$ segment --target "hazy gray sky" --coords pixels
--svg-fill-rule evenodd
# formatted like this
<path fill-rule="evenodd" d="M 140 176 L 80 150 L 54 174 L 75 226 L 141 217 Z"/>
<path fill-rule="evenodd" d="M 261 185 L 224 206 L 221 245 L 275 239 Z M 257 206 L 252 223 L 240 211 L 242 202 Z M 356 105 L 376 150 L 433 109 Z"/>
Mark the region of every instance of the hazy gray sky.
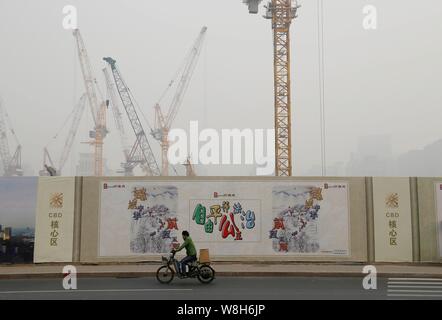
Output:
<path fill-rule="evenodd" d="M 84 90 L 73 35 L 62 28 L 62 7 L 71 3 L 79 9 L 79 25 L 98 79 L 104 91 L 102 56 L 111 56 L 116 59 L 127 82 L 147 117 L 153 122 L 153 106 L 164 90 L 203 25 L 209 28 L 205 45 L 194 78 L 173 127 L 188 128 L 189 120 L 197 120 L 212 128 L 273 128 L 273 83 L 272 32 L 270 23 L 259 16 L 250 15 L 241 0 L 177 0 L 161 1 L 139 0 L 72 0 L 0 0 L 0 92 L 23 147 L 23 158 L 36 175 L 42 164 L 43 148 L 60 128 Z M 439 40 L 442 35 L 442 2 L 437 0 L 325 0 L 325 53 L 327 149 L 327 162 L 347 161 L 351 152 L 357 150 L 357 137 L 375 134 L 390 134 L 395 154 L 422 147 L 441 138 L 440 118 L 442 102 L 441 78 L 442 74 L 442 45 Z M 294 174 L 301 174 L 320 162 L 320 141 L 317 22 L 317 0 L 299 0 L 302 7 L 292 29 L 293 78 L 293 134 Z M 87 109 L 70 161 L 66 164 L 65 174 L 73 174 L 79 152 L 93 151 L 91 147 L 80 143 L 88 140 L 88 130 L 92 127 L 90 113 Z M 112 169 L 116 169 L 123 158 L 110 112 L 108 120 L 111 133 L 106 141 L 105 154 Z M 374 4 L 378 10 L 378 29 L 373 32 L 362 29 L 363 5 Z M 66 131 L 62 138 L 48 145 L 53 157 L 58 160 Z M 208 174 L 238 174 L 239 168 L 209 169 Z"/>
<path fill-rule="evenodd" d="M 33 177 L 26 177 L 24 178 L 0 178 L 0 224 L 3 228 L 7 227 L 18 228 L 35 227 L 36 200 L 37 194 L 37 178 Z"/>

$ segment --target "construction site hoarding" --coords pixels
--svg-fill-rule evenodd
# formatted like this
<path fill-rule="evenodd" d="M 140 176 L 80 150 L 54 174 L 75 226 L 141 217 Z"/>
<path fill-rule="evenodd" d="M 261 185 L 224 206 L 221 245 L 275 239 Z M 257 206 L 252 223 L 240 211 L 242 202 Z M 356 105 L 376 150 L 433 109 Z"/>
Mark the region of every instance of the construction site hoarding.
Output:
<path fill-rule="evenodd" d="M 55 262 L 72 262 L 73 258 L 74 223 L 75 185 L 75 178 L 49 177 L 40 177 L 38 184 L 36 223 L 35 248 L 34 263 Z"/>
<path fill-rule="evenodd" d="M 428 263 L 442 262 L 441 248 L 441 219 L 442 201 L 441 192 L 442 178 L 427 177 L 429 178 L 417 178 L 417 201 L 419 216 L 418 224 L 419 226 L 418 231 L 419 251 L 420 261 Z"/>
<path fill-rule="evenodd" d="M 373 195 L 374 215 L 375 245 L 375 260 L 378 262 L 413 262 L 412 218 L 411 213 L 410 178 L 373 178 Z"/>
<path fill-rule="evenodd" d="M 110 261 L 119 260 L 136 261 L 156 258 L 182 243 L 181 231 L 188 230 L 199 249 L 209 249 L 211 256 L 222 259 L 233 258 L 273 258 L 284 260 L 349 260 L 361 261 L 366 260 L 365 179 L 359 178 L 321 180 L 317 179 L 250 179 L 244 178 L 180 179 L 157 178 L 153 180 L 130 178 L 85 178 L 83 187 L 82 232 L 82 261 Z M 96 196 L 99 200 L 96 206 L 84 202 Z M 89 247 L 94 238 L 97 244 L 96 251 Z M 352 220 L 351 206 L 352 202 L 354 208 Z M 97 223 L 94 231 L 93 220 Z"/>
<path fill-rule="evenodd" d="M 101 190 L 100 229 L 100 256 L 126 256 L 136 254 L 154 254 L 167 253 L 182 242 L 181 231 L 188 230 L 197 246 L 206 248 L 218 256 L 239 255 L 305 255 L 328 256 L 348 256 L 350 252 L 349 231 L 348 184 L 344 182 L 294 182 L 288 183 L 266 182 L 261 183 L 245 182 L 181 182 L 168 183 L 134 182 L 124 181 L 116 183 L 104 181 Z"/>
<path fill-rule="evenodd" d="M 438 250 L 439 258 L 442 258 L 442 179 L 441 181 L 436 183 L 435 186 L 436 199 L 437 217 L 437 224 L 436 222 L 437 227 L 438 241 Z"/>

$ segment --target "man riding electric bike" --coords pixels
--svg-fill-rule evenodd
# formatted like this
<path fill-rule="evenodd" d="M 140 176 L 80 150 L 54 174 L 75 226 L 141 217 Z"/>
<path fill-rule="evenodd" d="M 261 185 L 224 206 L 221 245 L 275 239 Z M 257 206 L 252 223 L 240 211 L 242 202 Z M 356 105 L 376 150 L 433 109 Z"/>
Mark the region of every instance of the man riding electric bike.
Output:
<path fill-rule="evenodd" d="M 163 284 L 169 284 L 173 279 L 176 273 L 180 279 L 189 278 L 197 278 L 202 284 L 209 284 L 215 279 L 215 270 L 210 266 L 210 262 L 205 261 L 201 262 L 197 261 L 197 252 L 194 244 L 187 230 L 182 232 L 184 243 L 175 250 L 174 250 L 167 256 L 162 256 L 162 264 L 157 271 L 156 277 L 159 282 Z M 179 262 L 175 257 L 176 253 L 185 248 L 187 256 Z M 187 266 L 189 270 L 185 270 Z"/>
<path fill-rule="evenodd" d="M 183 277 L 187 276 L 187 270 L 190 270 L 190 267 L 188 267 L 192 262 L 197 261 L 197 251 L 188 231 L 183 231 L 182 234 L 184 242 L 180 247 L 175 250 L 172 250 L 172 254 L 180 251 L 185 248 L 186 250 L 186 257 L 181 260 L 178 266 L 179 277 Z"/>

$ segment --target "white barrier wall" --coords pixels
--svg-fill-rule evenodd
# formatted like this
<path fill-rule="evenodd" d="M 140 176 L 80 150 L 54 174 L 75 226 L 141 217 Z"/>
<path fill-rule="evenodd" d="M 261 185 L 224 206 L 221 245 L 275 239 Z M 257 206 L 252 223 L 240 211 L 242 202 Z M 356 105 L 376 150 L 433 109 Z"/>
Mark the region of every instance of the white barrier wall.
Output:
<path fill-rule="evenodd" d="M 75 253 L 75 261 L 98 263 L 103 262 L 132 262 L 158 259 L 162 253 L 182 242 L 181 230 L 189 230 L 199 249 L 208 248 L 215 260 L 246 261 L 266 260 L 273 261 L 341 261 L 368 262 L 368 251 L 376 262 L 427 262 L 442 262 L 442 178 L 424 178 L 414 179 L 404 178 L 297 178 L 208 178 L 112 178 L 91 177 L 79 179 L 75 189 L 75 178 L 39 177 L 36 221 L 35 262 L 72 262 Z"/>
<path fill-rule="evenodd" d="M 198 248 L 208 248 L 212 254 L 219 256 L 285 256 L 289 255 L 300 256 L 308 255 L 321 257 L 334 256 L 350 256 L 350 244 L 349 185 L 344 181 L 250 182 L 231 181 L 227 182 L 204 182 L 200 181 L 186 182 L 160 182 L 102 181 L 100 186 L 99 257 L 110 257 L 157 254 L 168 252 L 182 241 L 181 233 L 184 229 L 189 231 Z"/>
<path fill-rule="evenodd" d="M 40 177 L 38 183 L 35 242 L 34 259 L 34 263 L 51 262 L 72 262 L 73 256 L 73 243 L 75 190 L 75 178 L 47 177 Z"/>
<path fill-rule="evenodd" d="M 437 214 L 437 218 L 436 227 L 438 238 L 438 250 L 439 258 L 441 258 L 442 260 L 442 180 L 435 183 L 436 210 Z"/>
<path fill-rule="evenodd" d="M 411 203 L 410 194 L 410 183 L 409 178 L 373 178 L 373 198 L 374 218 L 375 240 L 375 260 L 378 262 L 413 262 L 412 228 Z"/>
<path fill-rule="evenodd" d="M 420 255 L 420 261 L 425 262 L 442 262 L 441 241 L 442 243 L 442 211 L 442 198 L 441 194 L 442 190 L 442 178 L 417 178 L 418 197 L 419 217 L 419 233 Z"/>
<path fill-rule="evenodd" d="M 149 179 L 137 178 L 106 178 L 88 177 L 83 179 L 81 219 L 81 262 L 131 262 L 147 260 L 157 261 L 160 255 L 182 242 L 181 232 L 188 229 L 198 249 L 209 248 L 212 258 L 220 260 L 318 261 L 367 261 L 367 234 L 365 178 L 330 178 L 326 180 L 311 178 L 214 178 L 157 177 Z"/>

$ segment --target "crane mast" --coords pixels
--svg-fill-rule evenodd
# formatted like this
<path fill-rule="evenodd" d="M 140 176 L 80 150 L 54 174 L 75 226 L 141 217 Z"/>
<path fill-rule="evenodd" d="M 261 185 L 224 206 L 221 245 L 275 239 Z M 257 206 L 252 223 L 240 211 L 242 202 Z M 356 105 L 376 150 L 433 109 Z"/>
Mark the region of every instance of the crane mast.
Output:
<path fill-rule="evenodd" d="M 133 159 L 137 156 L 130 154 L 132 154 L 130 149 L 126 132 L 123 122 L 122 114 L 118 97 L 117 96 L 117 91 L 115 83 L 112 80 L 107 68 L 103 68 L 103 73 L 105 78 L 107 89 L 108 94 L 110 101 L 111 107 L 114 117 L 115 125 L 119 133 L 121 145 L 123 149 L 125 163 L 122 164 L 124 171 L 125 176 L 133 176 L 133 170 L 137 163 L 131 162 L 131 159 Z"/>
<path fill-rule="evenodd" d="M 93 131 L 90 133 L 90 137 L 94 140 L 88 144 L 94 145 L 94 172 L 95 176 L 103 176 L 103 141 L 107 134 L 106 123 L 106 104 L 103 100 L 102 97 L 98 98 L 97 91 L 99 91 L 98 85 L 96 79 L 93 75 L 92 69 L 85 45 L 78 28 L 73 32 L 76 41 L 82 74 L 87 96 L 95 126 Z"/>
<path fill-rule="evenodd" d="M 2 104 L 2 101 L 0 101 L 0 157 L 2 162 L 4 174 L 6 174 L 8 170 L 9 166 L 11 162 L 11 158 L 8 140 L 7 129 L 4 112 Z"/>
<path fill-rule="evenodd" d="M 139 147 L 144 158 L 145 166 L 147 170 L 147 174 L 153 176 L 159 176 L 161 173 L 152 150 L 143 127 L 136 111 L 133 97 L 120 72 L 116 65 L 116 60 L 108 57 L 102 59 L 107 62 L 110 66 L 116 86 L 120 96 L 123 105 L 125 109 L 136 137 L 136 141 L 131 153 L 132 155 L 136 154 L 136 151 Z"/>
<path fill-rule="evenodd" d="M 274 103 L 275 151 L 275 172 L 276 176 L 292 176 L 292 171 L 291 125 L 291 65 L 290 42 L 290 29 L 292 22 L 297 16 L 297 11 L 299 7 L 296 0 L 271 0 L 266 8 L 267 10 L 264 18 L 272 20 L 274 59 Z M 253 14 L 258 13 L 258 6 L 262 0 L 243 0 L 249 7 L 249 12 Z"/>
<path fill-rule="evenodd" d="M 298 5 L 292 6 L 292 0 L 273 0 L 268 4 L 266 17 L 272 20 L 274 48 L 274 86 L 275 122 L 275 136 L 276 176 L 292 176 L 291 120 L 291 65 L 290 42 L 290 29 L 292 21 L 296 16 Z"/>
<path fill-rule="evenodd" d="M 189 85 L 200 55 L 203 42 L 208 29 L 204 25 L 199 35 L 187 57 L 180 80 L 177 86 L 176 91 L 166 116 L 163 113 L 159 102 L 155 106 L 156 115 L 155 124 L 155 130 L 152 134 L 154 138 L 160 141 L 162 153 L 162 176 L 169 176 L 169 164 L 167 155 L 169 148 L 169 144 L 168 135 L 172 124 L 178 112 Z"/>

